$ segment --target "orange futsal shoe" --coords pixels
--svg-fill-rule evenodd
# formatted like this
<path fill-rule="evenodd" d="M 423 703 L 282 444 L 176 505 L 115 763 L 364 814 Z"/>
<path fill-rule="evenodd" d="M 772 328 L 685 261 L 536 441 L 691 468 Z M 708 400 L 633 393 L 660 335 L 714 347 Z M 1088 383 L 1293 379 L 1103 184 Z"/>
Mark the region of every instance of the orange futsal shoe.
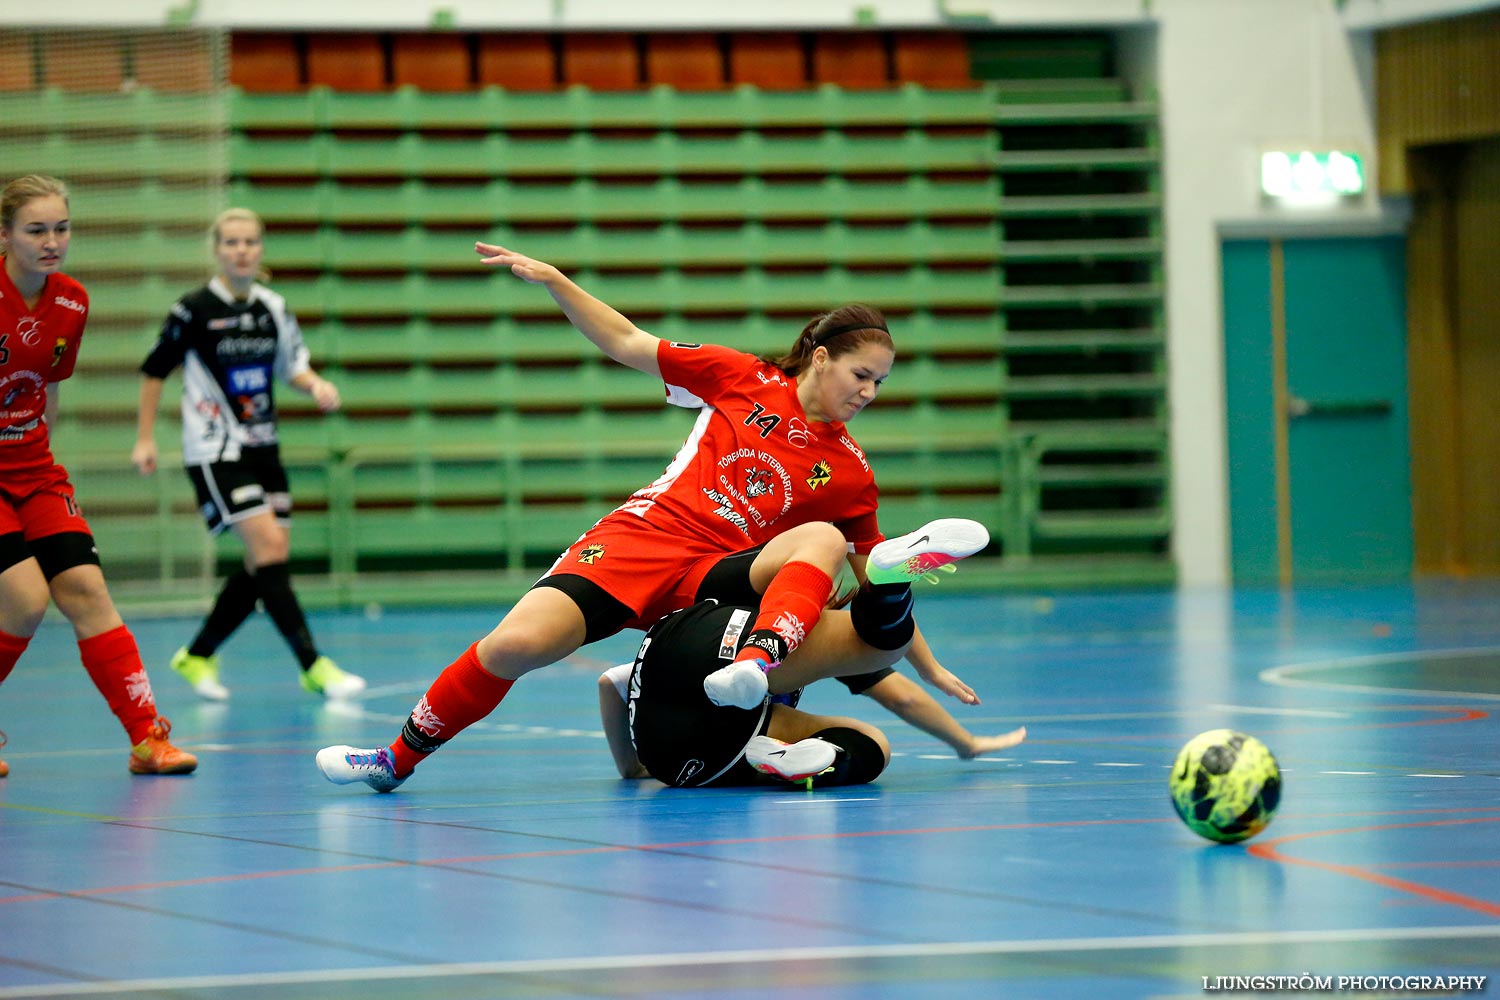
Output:
<path fill-rule="evenodd" d="M 168 740 L 172 724 L 164 717 L 157 717 L 147 737 L 132 748 L 128 764 L 130 772 L 137 774 L 183 774 L 191 772 L 196 768 L 198 762 L 196 757 L 173 746 Z"/>
<path fill-rule="evenodd" d="M 0 778 L 6 777 L 10 771 L 7 763 L 2 759 L 0 759 Z M 0 731 L 0 748 L 3 748 L 7 741 L 7 739 L 3 731 Z"/>

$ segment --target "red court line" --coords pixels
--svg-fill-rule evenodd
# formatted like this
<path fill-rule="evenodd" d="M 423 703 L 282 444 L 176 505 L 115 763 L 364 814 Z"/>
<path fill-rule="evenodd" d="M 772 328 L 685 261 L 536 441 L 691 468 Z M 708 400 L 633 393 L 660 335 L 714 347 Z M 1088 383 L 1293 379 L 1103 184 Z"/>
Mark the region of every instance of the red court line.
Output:
<path fill-rule="evenodd" d="M 301 875 L 404 867 L 411 863 L 403 862 L 376 862 L 372 863 L 281 870 L 218 876 L 207 876 L 198 878 L 72 890 L 35 893 L 24 895 L 0 897 L 0 905 L 21 902 L 30 902 L 171 888 Z"/>
<path fill-rule="evenodd" d="M 1325 725 L 1303 725 L 1256 729 L 1257 735 L 1264 736 L 1310 733 L 1344 732 L 1362 730 L 1440 725 L 1479 721 L 1490 717 L 1490 711 L 1458 706 L 1394 705 L 1390 706 L 1361 706 L 1351 709 L 1328 708 L 1327 711 L 1346 711 L 1353 715 L 1363 712 L 1393 712 L 1397 711 L 1430 712 L 1449 712 L 1457 714 L 1435 718 L 1420 718 L 1395 722 L 1365 722 L 1351 721 L 1346 724 L 1331 720 Z M 1179 737 L 1171 734 L 1125 734 L 1096 737 L 1078 737 L 1051 739 L 1028 739 L 1025 745 L 1116 745 L 1169 742 Z"/>
<path fill-rule="evenodd" d="M 1401 879 L 1393 878 L 1360 866 L 1337 864 L 1293 857 L 1280 851 L 1278 846 L 1295 841 L 1322 837 L 1387 830 L 1500 822 L 1500 817 L 1477 818 L 1427 821 L 1423 822 L 1360 827 L 1295 834 L 1253 844 L 1248 847 L 1248 853 L 1259 858 L 1310 867 L 1348 876 L 1400 892 L 1417 896 L 1428 901 L 1467 909 L 1500 919 L 1500 905 L 1464 895 Z"/>
<path fill-rule="evenodd" d="M 560 850 L 517 852 L 489 855 L 409 861 L 394 861 L 332 866 L 319 866 L 197 878 L 0 897 L 0 905 L 231 882 L 352 871 L 409 867 L 433 867 L 501 861 L 611 853 L 660 851 L 711 846 L 843 839 L 859 837 L 927 835 L 932 834 L 1108 825 L 1113 826 L 1177 822 L 1174 817 L 1125 820 L 1090 820 L 871 831 L 834 834 L 813 834 L 778 837 L 739 838 L 663 844 L 633 845 L 602 845 L 595 847 Z"/>
<path fill-rule="evenodd" d="M 1178 820 L 1173 816 L 1130 819 L 1061 821 L 981 825 L 725 839 L 638 845 L 602 845 L 594 847 L 518 852 L 409 861 L 372 862 L 360 864 L 317 866 L 166 881 L 0 897 L 0 905 L 210 884 L 355 871 L 416 867 L 435 867 L 503 861 L 613 853 L 662 851 L 721 846 L 897 836 L 920 836 L 959 833 L 1080 827 L 1173 824 Z M 1500 822 L 1500 817 L 1363 827 L 1292 835 L 1249 846 L 1250 853 L 1263 858 L 1330 869 L 1421 894 L 1441 894 L 1441 891 L 1351 868 L 1281 856 L 1273 846 L 1295 840 L 1338 833 L 1483 822 Z M 1497 807 L 1473 809 L 1392 811 L 1334 815 L 1430 815 L 1436 812 L 1475 812 Z M 1500 917 L 1500 907 L 1456 895 L 1453 900 L 1466 900 Z"/>

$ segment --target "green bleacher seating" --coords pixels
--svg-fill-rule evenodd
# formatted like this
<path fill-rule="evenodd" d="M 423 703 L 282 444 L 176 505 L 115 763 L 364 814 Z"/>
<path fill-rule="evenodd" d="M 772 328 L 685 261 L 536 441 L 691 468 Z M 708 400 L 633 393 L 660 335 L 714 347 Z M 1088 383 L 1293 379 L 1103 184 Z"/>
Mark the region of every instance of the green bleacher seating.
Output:
<path fill-rule="evenodd" d="M 301 319 L 316 366 L 342 388 L 344 410 L 324 416 L 294 390 L 280 389 L 283 446 L 293 465 L 297 556 L 346 583 L 370 572 L 442 564 L 535 573 L 597 518 L 662 472 L 695 418 L 662 402 L 659 384 L 605 360 L 561 318 L 547 293 L 477 264 L 472 242 L 493 241 L 554 262 L 658 336 L 780 354 L 812 314 L 847 301 L 871 301 L 887 311 L 900 359 L 879 400 L 851 427 L 881 477 L 883 525 L 893 532 L 937 515 L 983 519 L 1007 565 L 1128 555 L 1154 580 L 1169 562 L 1162 204 L 1156 101 L 1108 75 L 1110 41 L 1100 33 L 970 40 L 970 63 L 979 74 L 1008 76 L 966 88 L 786 89 L 519 90 L 230 92 L 218 105 L 157 95 L 0 95 L 0 110 L 34 122 L 39 101 L 61 126 L 35 136 L 52 157 L 95 160 L 110 197 L 79 188 L 77 217 L 108 220 L 111 243 L 81 241 L 73 257 L 94 301 L 89 341 L 55 433 L 61 454 L 80 455 L 80 487 L 112 560 L 129 574 L 163 580 L 205 573 L 236 558 L 233 542 L 207 543 L 185 480 L 171 468 L 143 481 L 128 466 L 141 362 L 171 302 L 210 273 L 203 231 L 219 207 L 245 204 L 265 217 L 271 282 Z M 164 396 L 157 435 L 165 456 L 175 450 L 176 384 Z M 228 184 L 208 194 L 176 181 L 227 160 Z"/>

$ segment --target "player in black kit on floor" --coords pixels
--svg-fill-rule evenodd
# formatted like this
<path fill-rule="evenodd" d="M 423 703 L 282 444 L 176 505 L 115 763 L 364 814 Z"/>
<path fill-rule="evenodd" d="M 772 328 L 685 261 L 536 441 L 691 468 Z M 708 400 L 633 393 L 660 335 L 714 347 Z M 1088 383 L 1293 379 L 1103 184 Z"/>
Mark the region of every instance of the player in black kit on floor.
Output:
<path fill-rule="evenodd" d="M 920 688 L 891 668 L 914 633 L 910 584 L 860 588 L 852 573 L 836 582 L 834 604 L 841 605 L 852 595 L 848 610 L 826 610 L 798 650 L 768 676 L 769 690 L 762 702 L 748 709 L 714 704 L 705 694 L 702 677 L 737 655 L 755 611 L 754 596 L 725 587 L 721 602 L 709 599 L 663 617 L 648 632 L 634 662 L 613 667 L 599 677 L 600 716 L 618 771 L 625 778 L 651 777 L 677 787 L 727 786 L 810 779 L 814 786 L 865 783 L 880 775 L 889 760 L 889 742 L 876 726 L 852 718 L 811 714 L 796 709 L 802 688 L 819 679 L 836 677 L 854 693 L 865 693 L 912 725 L 949 743 L 964 758 L 1014 745 L 1025 739 L 1024 727 L 996 737 L 975 737 Z M 960 700 L 979 703 L 967 685 L 948 674 L 944 688 L 967 695 Z"/>
<path fill-rule="evenodd" d="M 600 678 L 600 701 L 605 731 L 623 777 L 652 777 L 674 787 L 721 787 L 808 780 L 816 787 L 870 782 L 883 771 L 889 759 L 889 744 L 878 727 L 850 718 L 809 714 L 768 697 L 752 710 L 712 704 L 701 684 L 706 674 L 734 657 L 749 630 L 755 608 L 705 601 L 665 616 L 648 631 L 629 675 L 617 666 Z M 830 675 L 819 668 L 835 666 L 826 656 L 820 656 L 816 638 L 851 629 L 847 613 L 827 611 L 803 645 L 770 676 L 773 682 L 802 684 Z"/>

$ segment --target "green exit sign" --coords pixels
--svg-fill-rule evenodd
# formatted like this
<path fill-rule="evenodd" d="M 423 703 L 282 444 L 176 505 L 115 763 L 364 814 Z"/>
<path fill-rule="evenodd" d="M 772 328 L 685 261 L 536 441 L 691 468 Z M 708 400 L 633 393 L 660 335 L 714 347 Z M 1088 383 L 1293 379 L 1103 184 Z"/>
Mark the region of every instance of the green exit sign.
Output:
<path fill-rule="evenodd" d="M 1262 153 L 1261 162 L 1261 188 L 1263 195 L 1269 199 L 1288 202 L 1323 203 L 1359 196 L 1365 191 L 1365 170 L 1361 155 L 1339 151 L 1317 152 L 1305 151 L 1278 151 Z"/>

